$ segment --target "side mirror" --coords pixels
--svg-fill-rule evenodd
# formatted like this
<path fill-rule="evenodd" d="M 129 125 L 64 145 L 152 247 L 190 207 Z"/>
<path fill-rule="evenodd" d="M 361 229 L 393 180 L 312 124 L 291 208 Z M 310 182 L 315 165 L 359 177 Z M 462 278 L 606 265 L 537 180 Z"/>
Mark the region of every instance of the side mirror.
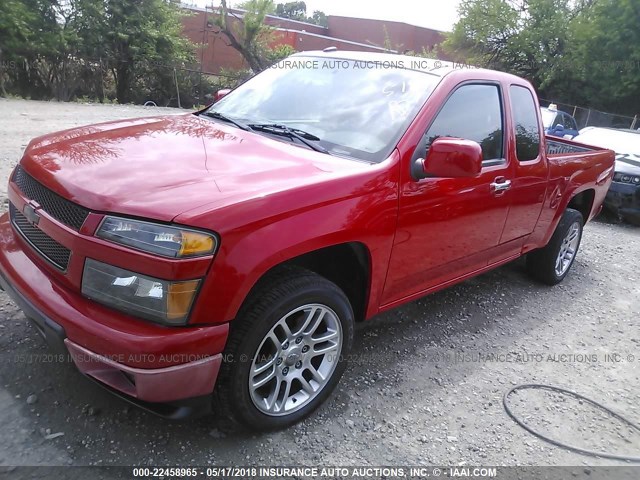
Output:
<path fill-rule="evenodd" d="M 214 98 L 214 102 L 216 102 L 220 100 L 230 93 L 231 91 L 231 89 L 222 89 L 218 91 L 217 91 Z"/>
<path fill-rule="evenodd" d="M 418 178 L 425 178 L 429 176 L 443 178 L 468 178 L 478 176 L 482 171 L 483 153 L 481 147 L 477 142 L 462 139 L 441 137 L 433 141 L 427 153 L 426 159 L 418 159 L 417 163 L 421 164 L 421 169 L 415 168 Z"/>

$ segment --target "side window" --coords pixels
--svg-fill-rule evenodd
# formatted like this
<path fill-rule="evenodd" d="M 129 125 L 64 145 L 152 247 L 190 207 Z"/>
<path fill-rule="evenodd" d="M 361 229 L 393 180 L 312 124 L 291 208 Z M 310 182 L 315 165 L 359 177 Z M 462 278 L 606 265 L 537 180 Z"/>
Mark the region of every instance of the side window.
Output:
<path fill-rule="evenodd" d="M 559 113 L 558 112 L 556 119 L 553 126 L 555 127 L 559 125 L 565 127 L 565 118 L 563 114 Z"/>
<path fill-rule="evenodd" d="M 574 118 L 570 116 L 568 118 L 568 124 L 567 124 L 569 129 L 576 130 L 576 131 L 578 130 L 576 122 Z"/>
<path fill-rule="evenodd" d="M 536 159 L 540 151 L 540 136 L 538 120 L 535 103 L 534 99 L 529 89 L 519 86 L 514 85 L 510 87 L 510 92 L 515 129 L 517 157 L 519 161 L 527 161 Z"/>
<path fill-rule="evenodd" d="M 558 116 L 558 120 L 556 123 L 557 125 L 561 125 L 566 128 L 567 128 L 567 116 L 563 113 L 559 113 Z"/>
<path fill-rule="evenodd" d="M 427 149 L 434 140 L 440 137 L 452 137 L 475 141 L 481 145 L 484 160 L 494 160 L 503 158 L 503 117 L 499 87 L 495 85 L 470 84 L 462 86 L 451 95 L 425 135 Z"/>

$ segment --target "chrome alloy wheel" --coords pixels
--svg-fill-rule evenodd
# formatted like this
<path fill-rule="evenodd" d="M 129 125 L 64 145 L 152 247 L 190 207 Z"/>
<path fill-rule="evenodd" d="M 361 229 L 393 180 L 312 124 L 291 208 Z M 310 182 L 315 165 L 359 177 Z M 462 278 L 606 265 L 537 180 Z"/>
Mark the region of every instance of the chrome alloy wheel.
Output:
<path fill-rule="evenodd" d="M 342 326 L 335 312 L 327 306 L 319 304 L 308 304 L 293 310 L 280 319 L 267 334 L 258 348 L 249 373 L 249 389 L 252 401 L 259 411 L 269 416 L 282 416 L 290 414 L 304 407 L 317 397 L 329 381 L 338 363 L 342 348 L 343 338 Z"/>
<path fill-rule="evenodd" d="M 558 277 L 562 277 L 569 269 L 575 257 L 580 240 L 580 222 L 574 222 L 569 228 L 567 234 L 561 243 L 555 266 L 555 272 Z"/>

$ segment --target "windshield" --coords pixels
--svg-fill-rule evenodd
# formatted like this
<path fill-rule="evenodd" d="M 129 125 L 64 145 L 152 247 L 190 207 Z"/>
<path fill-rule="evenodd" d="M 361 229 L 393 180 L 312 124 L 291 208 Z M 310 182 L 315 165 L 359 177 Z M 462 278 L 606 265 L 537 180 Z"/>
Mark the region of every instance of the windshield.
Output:
<path fill-rule="evenodd" d="M 218 112 L 245 125 L 276 124 L 299 130 L 319 139 L 315 143 L 333 155 L 344 156 L 378 163 L 388 157 L 407 128 L 440 80 L 439 76 L 417 71 L 396 68 L 392 65 L 313 57 L 292 57 L 279 63 L 246 82 L 210 108 L 208 112 Z"/>

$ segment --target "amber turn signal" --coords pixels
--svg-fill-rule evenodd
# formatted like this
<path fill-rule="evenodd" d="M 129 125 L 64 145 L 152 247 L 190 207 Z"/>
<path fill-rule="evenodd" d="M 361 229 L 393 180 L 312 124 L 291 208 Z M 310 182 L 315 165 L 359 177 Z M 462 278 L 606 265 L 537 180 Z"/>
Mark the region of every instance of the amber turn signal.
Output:
<path fill-rule="evenodd" d="M 191 231 L 181 231 L 182 235 L 181 248 L 178 255 L 180 257 L 187 257 L 207 254 L 213 252 L 215 245 L 213 236 Z"/>
<path fill-rule="evenodd" d="M 191 308 L 199 284 L 199 280 L 176 283 L 169 283 L 168 287 L 167 302 L 167 320 L 182 320 L 187 317 Z"/>

